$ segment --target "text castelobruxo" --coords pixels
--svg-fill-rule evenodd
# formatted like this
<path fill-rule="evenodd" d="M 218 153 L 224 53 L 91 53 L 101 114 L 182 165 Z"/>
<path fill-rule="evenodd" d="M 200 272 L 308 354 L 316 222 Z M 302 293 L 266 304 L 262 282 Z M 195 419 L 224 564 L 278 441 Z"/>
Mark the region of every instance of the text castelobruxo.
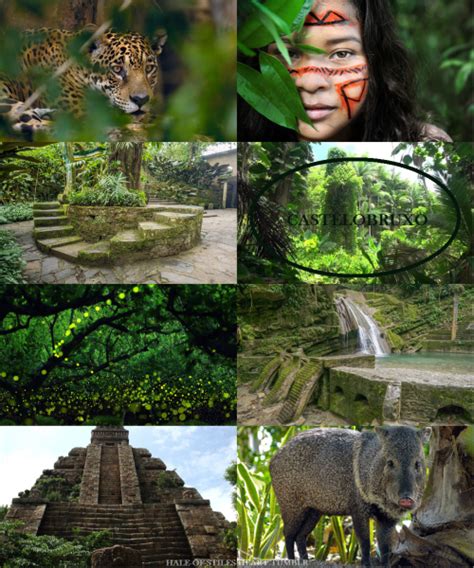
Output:
<path fill-rule="evenodd" d="M 349 215 L 345 213 L 325 213 L 319 214 L 307 213 L 290 213 L 287 218 L 289 225 L 296 227 L 301 226 L 347 226 L 351 225 L 362 226 L 419 226 L 426 225 L 428 221 L 427 215 L 422 214 L 388 213 L 372 213 L 366 214 L 358 213 L 354 215 Z"/>

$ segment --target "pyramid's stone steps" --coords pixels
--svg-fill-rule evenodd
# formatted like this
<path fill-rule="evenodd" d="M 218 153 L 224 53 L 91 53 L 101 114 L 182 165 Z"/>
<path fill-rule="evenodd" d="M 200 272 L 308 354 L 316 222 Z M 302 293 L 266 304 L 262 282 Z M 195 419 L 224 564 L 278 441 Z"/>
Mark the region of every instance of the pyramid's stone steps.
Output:
<path fill-rule="evenodd" d="M 87 506 L 76 503 L 49 503 L 37 534 L 51 534 L 69 539 L 73 537 L 75 530 L 84 535 L 101 530 L 110 530 L 112 544 L 122 544 L 136 549 L 141 552 L 144 565 L 151 568 L 159 568 L 166 566 L 167 560 L 192 560 L 192 553 L 183 527 L 173 504 L 140 505 L 126 506 L 108 504 Z M 106 466 L 111 485 L 118 485 L 110 468 L 115 465 L 115 455 L 107 450 L 117 448 L 108 448 L 102 456 L 102 461 Z M 99 492 L 99 499 L 103 498 L 104 487 L 100 483 Z"/>

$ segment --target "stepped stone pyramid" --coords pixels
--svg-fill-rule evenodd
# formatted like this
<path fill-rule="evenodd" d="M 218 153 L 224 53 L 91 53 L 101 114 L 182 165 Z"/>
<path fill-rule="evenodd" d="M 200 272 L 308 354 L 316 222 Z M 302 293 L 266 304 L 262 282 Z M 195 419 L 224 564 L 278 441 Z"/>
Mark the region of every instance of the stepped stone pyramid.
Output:
<path fill-rule="evenodd" d="M 107 530 L 111 532 L 112 544 L 126 546 L 140 551 L 144 567 L 165 567 L 170 560 L 180 562 L 222 559 L 235 559 L 235 553 L 230 552 L 223 543 L 223 531 L 230 526 L 222 514 L 212 511 L 209 501 L 202 498 L 197 489 L 184 487 L 184 482 L 175 471 L 169 471 L 160 458 L 153 458 L 148 450 L 129 446 L 128 431 L 121 427 L 98 427 L 93 430 L 90 444 L 85 448 L 73 448 L 67 457 L 59 457 L 52 470 L 45 470 L 30 491 L 26 491 L 13 500 L 6 519 L 24 522 L 23 531 L 39 535 L 52 535 L 71 539 L 75 530 L 85 535 L 94 531 Z"/>

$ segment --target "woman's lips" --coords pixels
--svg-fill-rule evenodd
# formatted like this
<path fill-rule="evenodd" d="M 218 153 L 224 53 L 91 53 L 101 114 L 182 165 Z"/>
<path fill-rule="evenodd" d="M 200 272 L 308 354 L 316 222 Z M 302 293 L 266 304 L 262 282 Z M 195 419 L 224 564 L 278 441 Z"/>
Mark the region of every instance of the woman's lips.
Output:
<path fill-rule="evenodd" d="M 319 104 L 317 105 L 309 105 L 305 106 L 305 109 L 309 118 L 313 121 L 317 121 L 323 119 L 333 112 L 337 107 L 326 105 Z"/>

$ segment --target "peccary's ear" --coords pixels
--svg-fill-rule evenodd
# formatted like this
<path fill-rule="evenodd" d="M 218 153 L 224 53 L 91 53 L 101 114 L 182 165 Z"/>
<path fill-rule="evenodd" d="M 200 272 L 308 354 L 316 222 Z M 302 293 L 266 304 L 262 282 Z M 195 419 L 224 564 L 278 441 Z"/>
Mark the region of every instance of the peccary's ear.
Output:
<path fill-rule="evenodd" d="M 420 437 L 422 444 L 424 444 L 428 442 L 431 436 L 432 432 L 432 428 L 430 427 L 426 427 L 421 430 L 416 431 Z"/>
<path fill-rule="evenodd" d="M 162 51 L 163 47 L 165 44 L 168 38 L 167 33 L 164 29 L 159 29 L 154 37 L 151 41 L 151 45 L 152 49 L 156 52 L 156 55 L 159 55 Z"/>

